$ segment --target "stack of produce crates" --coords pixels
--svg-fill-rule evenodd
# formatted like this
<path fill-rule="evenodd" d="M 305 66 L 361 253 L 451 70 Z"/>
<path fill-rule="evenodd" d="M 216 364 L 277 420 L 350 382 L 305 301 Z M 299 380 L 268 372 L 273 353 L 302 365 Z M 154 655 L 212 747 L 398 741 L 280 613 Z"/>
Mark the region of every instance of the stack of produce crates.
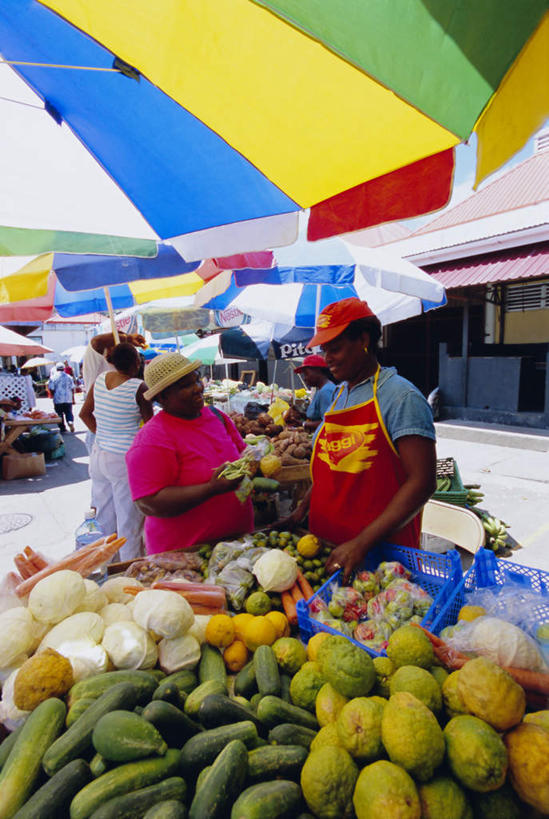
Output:
<path fill-rule="evenodd" d="M 443 554 L 436 554 L 421 550 L 388 543 L 381 543 L 369 552 L 363 563 L 358 567 L 358 571 L 366 570 L 373 571 L 384 561 L 398 561 L 411 572 L 410 580 L 423 588 L 433 599 L 433 603 L 422 621 L 421 625 L 431 630 L 431 625 L 462 580 L 462 572 L 459 554 L 455 549 Z M 314 609 L 314 603 L 319 598 L 328 606 L 332 596 L 333 584 L 341 585 L 342 570 L 339 570 L 323 584 L 321 588 L 308 601 L 299 601 L 297 605 L 298 623 L 302 639 L 305 643 L 316 633 L 322 631 L 337 635 L 342 633 L 313 618 L 310 612 Z M 384 650 L 378 652 L 349 637 L 356 646 L 374 656 L 387 656 Z"/>
<path fill-rule="evenodd" d="M 517 564 L 504 559 L 498 559 L 492 551 L 482 548 L 476 553 L 474 562 L 461 581 L 435 614 L 430 629 L 434 634 L 439 634 L 441 630 L 456 623 L 460 609 L 466 604 L 466 595 L 478 589 L 490 587 L 502 588 L 506 584 L 519 585 L 540 595 L 539 607 L 536 607 L 535 617 L 539 623 L 549 622 L 549 572 Z"/>
<path fill-rule="evenodd" d="M 466 506 L 468 491 L 464 487 L 456 461 L 452 458 L 445 458 L 443 459 L 437 459 L 437 487 L 441 487 L 436 490 L 433 495 L 433 499 L 460 506 Z M 449 485 L 447 489 L 441 488 L 445 485 Z"/>

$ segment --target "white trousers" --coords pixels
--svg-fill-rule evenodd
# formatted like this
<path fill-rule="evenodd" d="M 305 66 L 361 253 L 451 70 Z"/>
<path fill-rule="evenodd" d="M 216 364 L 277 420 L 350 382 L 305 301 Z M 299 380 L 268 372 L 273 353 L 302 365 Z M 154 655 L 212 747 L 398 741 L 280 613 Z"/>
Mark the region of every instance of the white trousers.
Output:
<path fill-rule="evenodd" d="M 102 450 L 95 441 L 91 454 L 89 470 L 92 483 L 92 493 L 96 506 L 98 523 L 105 535 L 115 532 L 128 539 L 119 552 L 119 559 L 124 561 L 133 559 L 143 554 L 143 531 L 144 517 L 131 497 L 124 454 Z"/>

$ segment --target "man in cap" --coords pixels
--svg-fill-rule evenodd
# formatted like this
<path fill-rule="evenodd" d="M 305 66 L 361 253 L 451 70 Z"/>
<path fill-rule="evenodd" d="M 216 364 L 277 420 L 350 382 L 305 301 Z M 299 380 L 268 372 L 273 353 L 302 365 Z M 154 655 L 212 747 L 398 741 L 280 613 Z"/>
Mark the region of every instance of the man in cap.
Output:
<path fill-rule="evenodd" d="M 61 418 L 59 426 L 61 432 L 66 432 L 65 419 L 67 423 L 71 433 L 74 433 L 74 422 L 72 406 L 73 400 L 73 394 L 75 386 L 73 378 L 64 371 L 64 364 L 61 362 L 56 365 L 55 369 L 50 375 L 48 383 L 48 388 L 52 395 L 55 413 Z"/>

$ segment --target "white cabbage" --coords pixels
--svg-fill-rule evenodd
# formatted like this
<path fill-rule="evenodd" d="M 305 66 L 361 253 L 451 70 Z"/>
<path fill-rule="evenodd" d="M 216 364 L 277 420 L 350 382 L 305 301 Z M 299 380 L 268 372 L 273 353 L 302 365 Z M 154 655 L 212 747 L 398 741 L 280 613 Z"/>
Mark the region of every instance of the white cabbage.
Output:
<path fill-rule="evenodd" d="M 133 612 L 136 600 L 136 596 L 134 596 L 130 601 L 125 604 L 124 604 L 129 612 L 130 612 L 131 618 L 132 620 L 133 618 Z"/>
<path fill-rule="evenodd" d="M 28 607 L 32 615 L 40 622 L 55 624 L 72 614 L 83 601 L 86 594 L 86 588 L 80 573 L 68 570 L 59 570 L 39 581 L 30 592 L 28 603 Z"/>
<path fill-rule="evenodd" d="M 545 666 L 543 658 L 534 640 L 518 627 L 499 618 L 483 616 L 471 622 L 468 637 L 469 650 L 487 657 L 494 662 L 500 665 L 538 671 L 542 670 Z"/>
<path fill-rule="evenodd" d="M 83 601 L 74 612 L 99 612 L 107 603 L 107 597 L 99 585 L 94 581 L 84 578 L 86 593 Z"/>
<path fill-rule="evenodd" d="M 72 641 L 84 639 L 89 640 L 96 644 L 101 642 L 105 627 L 104 621 L 98 613 L 92 612 L 79 612 L 66 618 L 52 628 L 44 637 L 38 649 L 39 652 L 49 648 L 59 651 L 59 646 L 68 641 Z"/>
<path fill-rule="evenodd" d="M 133 587 L 140 589 L 144 588 L 141 582 L 133 578 L 122 576 L 107 579 L 101 588 L 106 596 L 109 603 L 115 602 L 118 603 L 128 603 L 133 599 L 134 595 L 124 592 L 124 588 Z"/>
<path fill-rule="evenodd" d="M 148 633 L 136 623 L 132 622 L 121 621 L 107 627 L 104 634 L 102 644 L 107 652 L 112 663 L 118 669 L 143 669 L 152 668 L 156 663 L 158 656 L 156 645 Z"/>
<path fill-rule="evenodd" d="M 0 613 L 0 668 L 6 668 L 14 664 L 19 655 L 28 653 L 32 651 L 36 642 L 35 637 L 33 617 L 28 609 L 23 607 L 16 607 Z"/>
<path fill-rule="evenodd" d="M 121 603 L 109 603 L 98 612 L 104 621 L 106 627 L 113 623 L 121 621 L 132 621 L 133 619 L 132 613 L 128 605 Z"/>
<path fill-rule="evenodd" d="M 201 654 L 201 649 L 198 640 L 190 634 L 172 639 L 162 639 L 158 645 L 159 664 L 164 672 L 169 674 L 184 669 L 192 669 L 198 664 Z"/>
<path fill-rule="evenodd" d="M 255 575 L 260 586 L 266 591 L 282 592 L 287 590 L 295 584 L 297 577 L 297 565 L 295 560 L 291 556 L 279 549 L 271 549 L 262 555 L 255 563 L 253 569 L 253 574 Z"/>
<path fill-rule="evenodd" d="M 6 681 L 12 672 L 19 669 L 24 662 L 28 659 L 28 654 L 21 654 L 14 659 L 10 666 L 0 669 L 0 687 L 4 685 Z"/>
<path fill-rule="evenodd" d="M 176 592 L 167 590 L 153 589 L 138 593 L 133 608 L 133 617 L 136 623 L 145 629 L 168 639 L 172 639 L 181 636 L 187 631 L 194 621 L 194 613 L 188 601 Z"/>
<path fill-rule="evenodd" d="M 59 645 L 56 649 L 58 652 L 70 660 L 72 666 L 74 681 L 76 682 L 98 674 L 103 673 L 107 670 L 109 659 L 106 650 L 91 639 L 79 638 L 80 639 L 69 640 Z"/>
<path fill-rule="evenodd" d="M 19 670 L 17 667 L 8 677 L 5 682 L 2 689 L 2 697 L 0 701 L 0 723 L 4 724 L 9 731 L 13 731 L 22 726 L 32 711 L 24 711 L 18 708 L 14 702 L 14 683 Z"/>
<path fill-rule="evenodd" d="M 206 628 L 208 623 L 211 618 L 211 615 L 195 615 L 193 624 L 186 634 L 194 636 L 200 645 L 206 642 Z"/>

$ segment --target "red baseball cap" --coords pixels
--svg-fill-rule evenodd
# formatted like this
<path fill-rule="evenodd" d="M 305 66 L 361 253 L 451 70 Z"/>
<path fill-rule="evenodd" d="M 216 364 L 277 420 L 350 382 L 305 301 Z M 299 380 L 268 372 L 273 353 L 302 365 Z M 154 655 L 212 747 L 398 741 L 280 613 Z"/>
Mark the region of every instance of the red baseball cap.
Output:
<path fill-rule="evenodd" d="M 295 372 L 297 373 L 301 372 L 304 368 L 310 367 L 323 368 L 328 369 L 328 366 L 323 356 L 316 354 L 312 354 L 305 357 L 302 364 L 299 367 L 295 368 Z"/>
<path fill-rule="evenodd" d="M 327 305 L 317 317 L 316 332 L 308 345 L 312 347 L 327 343 L 342 333 L 350 323 L 358 319 L 376 316 L 365 302 L 353 296 Z"/>

